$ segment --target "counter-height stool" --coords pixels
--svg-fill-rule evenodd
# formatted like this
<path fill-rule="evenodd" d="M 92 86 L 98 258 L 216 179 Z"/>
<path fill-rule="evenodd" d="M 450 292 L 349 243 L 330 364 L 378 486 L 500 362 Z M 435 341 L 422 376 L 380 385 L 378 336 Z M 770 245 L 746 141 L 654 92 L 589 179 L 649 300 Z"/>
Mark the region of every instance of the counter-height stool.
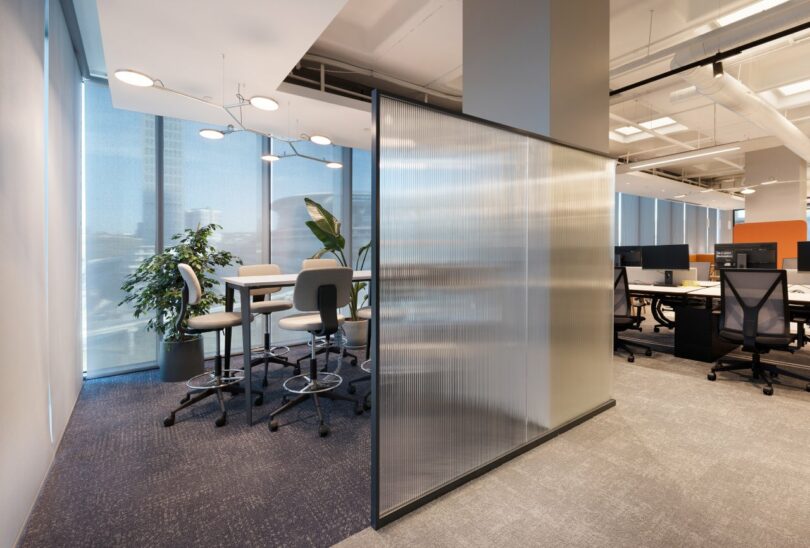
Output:
<path fill-rule="evenodd" d="M 240 369 L 223 369 L 220 345 L 220 334 L 225 329 L 241 326 L 241 311 L 220 312 L 188 317 L 189 307 L 199 303 L 203 294 L 201 286 L 195 273 L 189 265 L 181 263 L 178 268 L 184 281 L 181 306 L 176 325 L 179 332 L 185 335 L 196 335 L 215 331 L 216 347 L 215 363 L 213 371 L 194 376 L 186 382 L 189 391 L 179 404 L 163 422 L 165 427 L 171 427 L 175 422 L 176 413 L 212 395 L 217 395 L 221 413 L 215 422 L 216 427 L 226 425 L 227 415 L 222 391 L 237 392 L 239 382 L 244 379 L 244 371 Z M 260 396 L 262 392 L 250 390 Z"/>
<path fill-rule="evenodd" d="M 260 314 L 264 316 L 264 337 L 263 346 L 253 351 L 258 355 L 251 360 L 251 366 L 264 364 L 263 388 L 268 385 L 268 371 L 269 363 L 275 363 L 284 367 L 292 367 L 296 364 L 291 363 L 285 356 L 289 351 L 289 347 L 284 346 L 278 347 L 271 345 L 271 313 L 292 309 L 292 301 L 279 299 L 271 300 L 271 295 L 281 290 L 281 287 L 271 287 L 251 290 L 252 301 L 250 307 L 253 314 Z M 281 268 L 274 264 L 241 265 L 238 272 L 238 276 L 258 276 L 277 275 L 281 274 Z"/>
<path fill-rule="evenodd" d="M 322 337 L 316 337 L 316 339 L 308 341 L 308 346 L 316 345 L 317 349 L 316 354 L 319 355 L 325 352 L 340 352 L 342 358 L 348 357 L 351 361 L 351 365 L 357 365 L 357 357 L 353 354 L 346 351 L 345 347 L 341 346 L 333 345 L 327 348 L 324 344 Z M 302 262 L 302 271 L 306 270 L 328 268 L 333 268 L 340 267 L 339 263 L 336 259 L 328 258 L 318 258 L 316 259 L 304 259 Z M 303 356 L 297 360 L 297 365 L 300 369 L 300 363 L 309 357 Z"/>
<path fill-rule="evenodd" d="M 270 414 L 269 429 L 274 432 L 279 426 L 277 416 L 311 398 L 314 403 L 319 422 L 319 433 L 322 437 L 329 434 L 329 426 L 325 423 L 319 401 L 320 398 L 348 401 L 354 404 L 356 413 L 363 413 L 362 405 L 354 399 L 334 392 L 342 382 L 342 378 L 339 374 L 340 364 L 334 372 L 319 371 L 317 364 L 317 351 L 314 343 L 317 336 L 326 337 L 325 352 L 327 365 L 329 357 L 330 340 L 338 331 L 344 317 L 338 313 L 338 309 L 349 304 L 353 272 L 351 268 L 338 267 L 304 270 L 299 273 L 296 282 L 293 299 L 294 305 L 301 313 L 284 317 L 279 322 L 279 328 L 287 330 L 308 332 L 313 343 L 310 353 L 310 365 L 308 373 L 291 377 L 283 383 L 283 388 L 287 391 L 298 395 Z"/>
<path fill-rule="evenodd" d="M 361 369 L 367 374 L 349 381 L 347 390 L 349 394 L 353 394 L 357 391 L 355 385 L 362 382 L 371 382 L 371 362 L 370 357 L 371 333 L 371 322 L 372 314 L 370 306 L 358 310 L 357 314 L 360 319 L 368 320 L 367 336 L 365 357 L 365 361 L 360 364 Z M 370 409 L 370 397 L 371 391 L 370 386 L 363 399 L 365 409 Z"/>

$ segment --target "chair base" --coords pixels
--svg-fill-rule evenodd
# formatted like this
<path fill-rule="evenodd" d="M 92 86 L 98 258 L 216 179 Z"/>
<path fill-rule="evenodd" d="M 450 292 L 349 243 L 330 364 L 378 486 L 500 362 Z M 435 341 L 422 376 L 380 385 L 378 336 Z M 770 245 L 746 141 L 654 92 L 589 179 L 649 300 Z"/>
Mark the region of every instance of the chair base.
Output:
<path fill-rule="evenodd" d="M 762 387 L 762 393 L 768 396 L 773 395 L 773 379 L 781 375 L 797 379 L 806 382 L 805 390 L 810 392 L 810 378 L 774 365 L 761 363 L 760 354 L 754 353 L 751 360 L 731 359 L 724 359 L 718 360 L 707 375 L 708 381 L 715 381 L 717 377 L 716 373 L 729 371 L 748 370 L 752 370 L 751 382 L 756 383 L 760 381 L 766 385 Z"/>
<path fill-rule="evenodd" d="M 357 390 L 355 385 L 358 383 L 371 381 L 371 375 L 368 374 L 349 381 L 347 391 L 350 394 L 355 394 Z M 370 399 L 371 393 L 371 389 L 369 385 L 369 388 L 363 396 L 363 408 L 368 411 L 371 407 Z M 360 366 L 364 369 L 362 370 L 369 372 L 369 370 L 365 366 L 371 361 L 369 359 Z"/>
<path fill-rule="evenodd" d="M 325 353 L 335 353 L 340 355 L 341 359 L 350 358 L 352 366 L 357 366 L 358 359 L 356 355 L 345 350 L 345 347 L 329 344 L 331 345 L 325 345 L 318 347 L 316 346 L 315 356 L 321 355 Z M 295 362 L 300 371 L 300 363 L 311 358 L 311 356 L 302 356 Z M 324 364 L 324 371 L 325 369 L 328 364 Z"/>
<path fill-rule="evenodd" d="M 644 350 L 645 356 L 652 356 L 652 349 L 648 346 L 640 343 L 632 342 L 621 339 L 620 340 L 617 334 L 614 338 L 614 352 L 621 350 L 628 354 L 627 361 L 631 363 L 635 362 L 635 355 L 630 346 L 633 346 Z"/>

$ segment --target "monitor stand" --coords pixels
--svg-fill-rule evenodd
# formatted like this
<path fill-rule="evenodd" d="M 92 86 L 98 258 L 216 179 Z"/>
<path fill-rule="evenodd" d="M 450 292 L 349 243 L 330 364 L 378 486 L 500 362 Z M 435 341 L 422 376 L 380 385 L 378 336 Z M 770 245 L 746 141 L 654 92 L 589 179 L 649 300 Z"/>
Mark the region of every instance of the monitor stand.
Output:
<path fill-rule="evenodd" d="M 657 286 L 670 287 L 674 287 L 673 278 L 673 274 L 672 270 L 666 270 L 664 274 L 665 278 L 663 283 L 659 282 L 653 284 Z"/>

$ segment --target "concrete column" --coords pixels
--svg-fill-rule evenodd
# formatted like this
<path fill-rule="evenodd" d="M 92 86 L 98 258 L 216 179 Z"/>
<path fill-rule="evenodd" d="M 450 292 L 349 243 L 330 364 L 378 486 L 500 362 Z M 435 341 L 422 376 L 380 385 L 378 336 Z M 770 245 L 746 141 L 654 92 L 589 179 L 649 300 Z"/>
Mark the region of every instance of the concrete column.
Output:
<path fill-rule="evenodd" d="M 463 109 L 465 113 L 551 137 L 564 142 L 604 152 L 608 152 L 609 107 L 609 1 L 599 0 L 465 0 L 463 8 L 463 57 L 464 96 Z"/>
<path fill-rule="evenodd" d="M 745 153 L 745 179 L 747 184 L 757 185 L 755 194 L 747 195 L 745 201 L 746 223 L 805 220 L 807 193 L 807 163 L 784 146 Z M 764 186 L 760 183 L 777 180 L 777 183 Z"/>

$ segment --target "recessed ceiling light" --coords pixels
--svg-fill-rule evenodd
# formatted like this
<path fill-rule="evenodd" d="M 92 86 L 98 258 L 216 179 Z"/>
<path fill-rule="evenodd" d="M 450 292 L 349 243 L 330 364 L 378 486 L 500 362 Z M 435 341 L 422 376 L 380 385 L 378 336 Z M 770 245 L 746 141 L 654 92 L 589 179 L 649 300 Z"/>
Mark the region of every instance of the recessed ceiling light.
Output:
<path fill-rule="evenodd" d="M 339 169 L 343 167 L 342 163 L 332 161 L 334 162 L 330 162 L 326 163 L 326 167 L 333 169 Z"/>
<path fill-rule="evenodd" d="M 756 190 L 752 188 L 745 188 L 740 191 L 741 194 L 749 195 L 752 194 L 756 192 Z"/>
<path fill-rule="evenodd" d="M 320 135 L 313 135 L 310 137 L 310 141 L 316 144 L 321 145 L 329 145 L 333 142 L 328 137 Z"/>
<path fill-rule="evenodd" d="M 224 138 L 224 133 L 219 130 L 207 128 L 199 130 L 199 135 L 204 138 L 212 140 L 218 140 Z"/>
<path fill-rule="evenodd" d="M 669 117 L 662 117 L 638 124 L 647 129 L 656 129 L 677 123 L 675 120 Z"/>
<path fill-rule="evenodd" d="M 728 14 L 717 18 L 717 23 L 722 26 L 725 26 L 736 22 L 761 12 L 785 3 L 788 0 L 760 0 Z"/>
<path fill-rule="evenodd" d="M 789 96 L 808 91 L 810 91 L 810 79 L 801 81 L 779 87 L 777 88 L 782 95 Z"/>
<path fill-rule="evenodd" d="M 641 132 L 642 130 L 632 126 L 625 126 L 614 129 L 614 131 L 623 135 L 627 136 L 636 134 Z"/>
<path fill-rule="evenodd" d="M 254 96 L 248 101 L 252 106 L 258 109 L 266 111 L 273 111 L 278 110 L 279 104 L 274 100 L 270 98 L 261 96 Z"/>
<path fill-rule="evenodd" d="M 140 87 L 150 87 L 154 85 L 154 80 L 147 75 L 136 71 L 125 69 L 115 71 L 114 76 L 120 81 L 129 85 Z"/>
<path fill-rule="evenodd" d="M 274 162 L 279 160 L 280 158 L 279 156 L 272 154 L 265 154 L 261 156 L 261 160 L 268 162 Z"/>
<path fill-rule="evenodd" d="M 706 193 L 713 192 L 713 189 L 709 188 L 699 191 L 702 193 Z"/>
<path fill-rule="evenodd" d="M 770 179 L 772 180 L 767 180 L 760 183 L 761 185 L 765 186 L 775 184 L 779 181 L 776 179 Z"/>

